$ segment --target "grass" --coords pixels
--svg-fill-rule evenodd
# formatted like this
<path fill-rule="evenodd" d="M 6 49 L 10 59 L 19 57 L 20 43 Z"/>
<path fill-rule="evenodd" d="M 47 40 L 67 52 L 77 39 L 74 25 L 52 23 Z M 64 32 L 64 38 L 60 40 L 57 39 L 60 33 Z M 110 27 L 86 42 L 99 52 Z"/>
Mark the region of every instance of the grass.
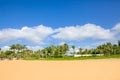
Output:
<path fill-rule="evenodd" d="M 108 55 L 110 56 L 107 55 L 105 56 L 96 56 L 82 57 L 70 57 L 66 56 L 59 58 L 48 57 L 46 58 L 34 58 L 36 57 L 32 58 L 30 57 L 24 58 L 22 59 L 25 60 L 82 60 L 95 59 L 103 59 L 116 58 L 120 59 L 120 55 Z"/>

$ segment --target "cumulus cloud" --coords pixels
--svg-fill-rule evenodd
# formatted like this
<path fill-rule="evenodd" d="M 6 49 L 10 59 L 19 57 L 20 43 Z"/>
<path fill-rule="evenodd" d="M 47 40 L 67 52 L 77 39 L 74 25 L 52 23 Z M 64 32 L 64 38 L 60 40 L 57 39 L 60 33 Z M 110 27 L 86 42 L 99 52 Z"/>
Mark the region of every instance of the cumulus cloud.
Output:
<path fill-rule="evenodd" d="M 60 42 L 59 45 L 64 45 L 66 43 L 64 42 Z"/>
<path fill-rule="evenodd" d="M 114 28 L 113 26 L 113 30 L 118 31 L 120 32 L 120 23 L 118 23 Z"/>
<path fill-rule="evenodd" d="M 5 29 L 0 31 L 0 43 L 5 42 L 11 40 L 20 39 L 24 39 L 34 43 L 41 43 L 42 41 L 43 40 L 47 37 L 49 37 L 47 36 L 53 33 L 53 29 L 52 28 L 41 25 L 38 26 L 34 27 L 31 27 L 33 28 L 27 27 L 28 26 L 21 28 L 23 29 Z"/>
<path fill-rule="evenodd" d="M 10 49 L 10 47 L 8 46 L 4 46 L 0 49 L 3 51 L 6 51 Z"/>
<path fill-rule="evenodd" d="M 115 34 L 116 40 L 119 40 L 120 38 L 120 23 L 119 23 L 115 25 L 116 26 L 112 28 L 112 32 Z"/>
<path fill-rule="evenodd" d="M 91 38 L 89 39 L 105 40 L 111 40 L 116 38 L 116 34 L 117 36 L 120 32 L 120 23 L 116 25 L 116 26 L 111 29 L 106 29 L 100 26 L 93 24 L 87 24 L 80 26 L 81 25 L 73 26 L 68 26 L 54 29 L 51 27 L 49 27 L 42 25 L 37 26 L 33 27 L 28 27 L 26 26 L 20 29 L 6 29 L 0 30 L 0 43 L 6 42 L 12 40 L 22 40 L 20 39 L 26 40 L 32 43 L 38 43 L 36 44 L 40 43 L 39 44 L 44 42 L 47 38 L 52 39 L 63 40 L 63 42 L 66 40 L 72 41 L 77 40 L 77 41 L 87 39 Z M 63 44 L 62 42 L 61 44 Z"/>
<path fill-rule="evenodd" d="M 62 28 L 59 28 L 55 30 L 56 34 L 55 33 L 52 37 L 56 39 L 67 40 L 79 40 L 88 38 L 99 39 L 113 39 L 114 38 L 114 34 L 108 29 L 105 29 L 99 26 L 92 24 L 86 24 L 82 26 L 77 25 L 79 26 L 70 26 Z"/>
<path fill-rule="evenodd" d="M 44 48 L 43 47 L 37 46 L 26 46 L 27 48 L 31 50 L 36 51 L 40 49 L 40 50 Z"/>

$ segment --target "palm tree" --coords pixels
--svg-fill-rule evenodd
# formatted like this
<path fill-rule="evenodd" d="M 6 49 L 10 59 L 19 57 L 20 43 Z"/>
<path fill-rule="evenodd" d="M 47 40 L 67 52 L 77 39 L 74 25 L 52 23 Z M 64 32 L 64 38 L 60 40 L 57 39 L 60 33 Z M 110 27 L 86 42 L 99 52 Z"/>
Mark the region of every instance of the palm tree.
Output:
<path fill-rule="evenodd" d="M 118 45 L 120 48 L 120 40 L 118 40 Z"/>
<path fill-rule="evenodd" d="M 14 51 L 15 54 L 13 55 L 17 57 L 18 60 L 22 55 L 23 54 L 19 54 L 24 52 L 22 51 L 28 48 L 24 45 L 16 44 L 14 44 L 10 46 L 10 49 Z"/>
<path fill-rule="evenodd" d="M 1 53 L 1 47 L 0 49 L 0 55 Z"/>
<path fill-rule="evenodd" d="M 82 54 L 82 50 L 84 49 L 80 48 L 79 49 L 79 53 Z"/>
<path fill-rule="evenodd" d="M 33 51 L 28 49 L 25 50 L 24 49 L 21 56 L 24 58 L 29 57 L 32 55 Z"/>
<path fill-rule="evenodd" d="M 14 44 L 10 46 L 10 49 L 14 51 L 16 53 L 17 53 L 21 50 L 27 47 L 25 46 L 23 46 L 19 44 Z"/>
<path fill-rule="evenodd" d="M 54 58 L 55 52 L 55 48 L 57 48 L 53 45 L 51 45 L 50 49 L 51 47 L 51 56 L 53 56 Z"/>
<path fill-rule="evenodd" d="M 40 59 L 41 55 L 42 56 L 40 48 L 37 52 L 37 53 Z"/>
<path fill-rule="evenodd" d="M 69 50 L 69 48 L 68 43 L 67 45 L 66 43 L 62 45 L 62 57 L 63 57 L 65 53 Z"/>
<path fill-rule="evenodd" d="M 117 54 L 117 49 L 118 47 L 115 43 L 112 48 L 113 48 L 113 54 Z"/>
<path fill-rule="evenodd" d="M 46 50 L 45 48 L 45 56 L 47 59 L 48 52 L 47 48 Z"/>
<path fill-rule="evenodd" d="M 112 48 L 112 44 L 109 42 L 106 44 L 108 49 L 108 53 L 109 55 L 112 54 L 113 50 Z"/>
<path fill-rule="evenodd" d="M 73 54 L 75 54 L 75 46 L 73 45 L 72 44 Z"/>
<path fill-rule="evenodd" d="M 85 49 L 84 52 L 86 54 L 88 54 L 88 49 Z"/>
<path fill-rule="evenodd" d="M 15 45 L 17 52 L 18 52 L 25 48 L 26 47 L 19 44 L 17 44 Z"/>
<path fill-rule="evenodd" d="M 63 46 L 64 46 L 64 51 L 70 50 L 69 49 L 69 48 L 68 44 L 65 43 Z"/>
<path fill-rule="evenodd" d="M 16 47 L 14 43 L 13 45 L 10 46 L 10 49 L 14 51 L 15 54 Z"/>

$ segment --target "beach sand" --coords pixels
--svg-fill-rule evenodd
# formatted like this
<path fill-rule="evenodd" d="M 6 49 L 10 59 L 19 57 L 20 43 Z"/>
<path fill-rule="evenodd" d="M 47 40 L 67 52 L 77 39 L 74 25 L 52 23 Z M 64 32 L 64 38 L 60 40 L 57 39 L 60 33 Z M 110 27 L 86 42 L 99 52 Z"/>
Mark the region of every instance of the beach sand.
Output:
<path fill-rule="evenodd" d="M 35 60 L 31 61 L 21 60 L 15 60 L 9 61 L 11 60 L 6 60 L 0 61 L 0 80 L 120 80 L 120 59 L 100 59 L 98 60 L 82 60 L 64 61 L 44 61 L 38 60 L 40 61 Z"/>

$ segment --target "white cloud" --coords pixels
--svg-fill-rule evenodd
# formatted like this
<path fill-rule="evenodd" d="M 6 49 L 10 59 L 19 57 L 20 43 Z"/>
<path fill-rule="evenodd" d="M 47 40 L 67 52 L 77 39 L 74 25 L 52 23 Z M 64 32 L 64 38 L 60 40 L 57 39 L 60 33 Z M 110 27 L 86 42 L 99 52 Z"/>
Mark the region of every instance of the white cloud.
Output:
<path fill-rule="evenodd" d="M 43 47 L 37 46 L 26 46 L 27 48 L 31 50 L 36 51 L 40 49 L 40 50 L 44 48 Z"/>
<path fill-rule="evenodd" d="M 10 47 L 8 46 L 4 46 L 0 48 L 2 49 L 0 50 L 5 51 L 10 49 Z"/>
<path fill-rule="evenodd" d="M 48 38 L 52 40 L 53 39 L 63 40 L 63 43 L 60 44 L 63 44 L 64 42 L 64 40 L 74 41 L 75 40 L 79 41 L 80 40 L 89 39 L 106 40 L 106 41 L 111 40 L 117 39 L 119 38 L 115 36 L 117 35 L 118 36 L 120 32 L 120 23 L 116 25 L 116 26 L 111 29 L 105 29 L 100 26 L 98 26 L 94 24 L 86 24 L 82 26 L 79 25 L 75 26 L 70 26 L 59 28 L 54 29 L 51 27 L 49 27 L 41 25 L 33 27 L 28 27 L 26 26 L 20 29 L 6 29 L 0 30 L 0 43 L 6 42 L 12 40 L 22 40 L 20 39 L 26 40 L 32 43 L 35 43 L 40 44 L 44 42 L 46 38 L 47 39 Z"/>
<path fill-rule="evenodd" d="M 90 49 L 95 48 L 95 47 L 106 43 L 107 42 L 113 42 L 108 40 L 107 41 L 105 40 L 103 41 L 99 41 L 88 44 L 84 46 L 81 47 L 84 49 Z"/>
<path fill-rule="evenodd" d="M 120 23 L 119 23 L 115 25 L 116 26 L 112 28 L 112 32 L 115 34 L 116 40 L 120 40 Z"/>
<path fill-rule="evenodd" d="M 47 37 L 49 37 L 47 36 L 53 33 L 53 29 L 52 28 L 41 25 L 38 26 L 30 28 L 31 27 L 24 27 L 21 29 L 5 29 L 0 31 L 0 43 L 1 43 L 11 40 L 20 39 L 24 39 L 34 43 L 42 43 L 42 39 L 43 40 Z"/>
<path fill-rule="evenodd" d="M 109 29 L 105 29 L 99 26 L 92 24 L 86 24 L 82 26 L 77 25 L 79 26 L 70 26 L 62 28 L 59 28 L 55 30 L 56 34 L 55 33 L 52 37 L 57 39 L 66 40 L 79 40 L 88 38 L 99 39 L 113 39 L 114 38 L 114 34 L 112 33 L 111 32 Z"/>
<path fill-rule="evenodd" d="M 113 30 L 119 31 L 120 33 L 120 23 L 118 23 L 114 28 L 113 26 Z"/>
<path fill-rule="evenodd" d="M 64 45 L 66 43 L 64 42 L 60 42 L 59 45 Z"/>
<path fill-rule="evenodd" d="M 74 47 L 76 48 L 73 50 L 73 48 L 70 48 L 69 51 L 71 53 L 75 52 L 79 52 L 79 48 Z"/>

